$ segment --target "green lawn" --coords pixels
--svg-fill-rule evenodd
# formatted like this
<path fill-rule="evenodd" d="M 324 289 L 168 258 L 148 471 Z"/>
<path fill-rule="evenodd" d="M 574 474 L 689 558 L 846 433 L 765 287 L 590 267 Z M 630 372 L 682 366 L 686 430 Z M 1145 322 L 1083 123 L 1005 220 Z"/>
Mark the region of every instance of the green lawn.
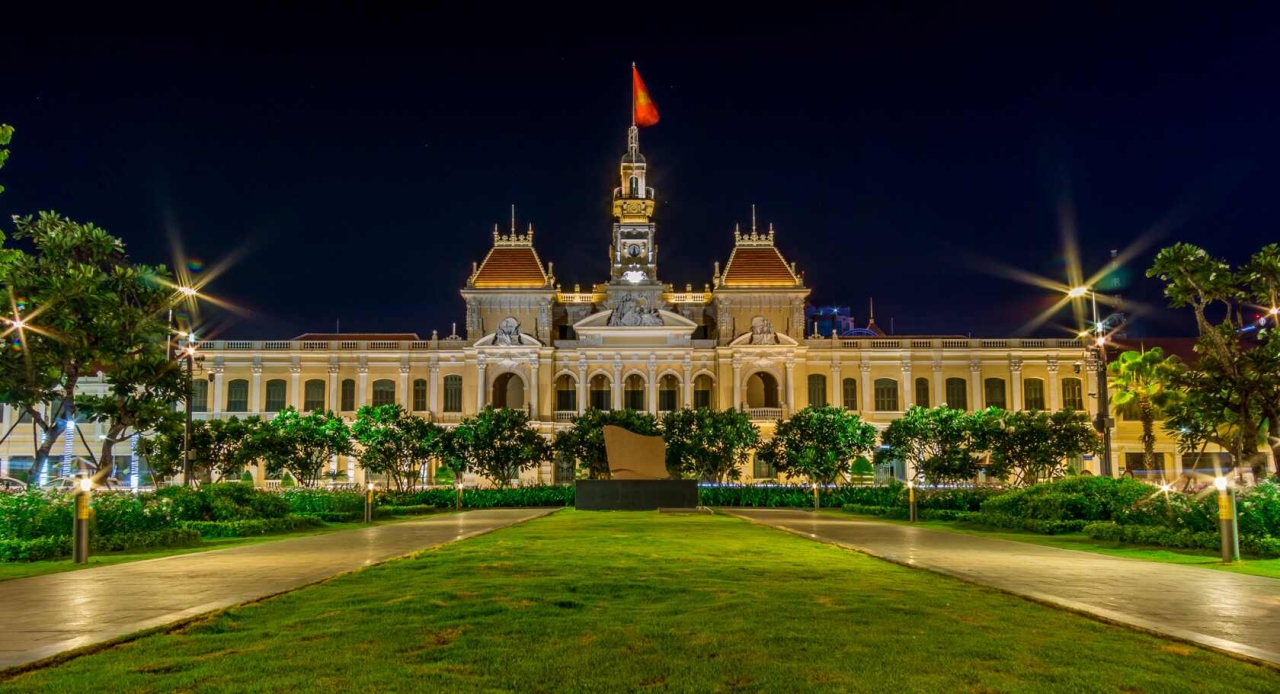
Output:
<path fill-rule="evenodd" d="M 1227 565 L 1221 562 L 1219 553 L 1207 550 L 1177 549 L 1131 545 L 1122 543 L 1096 541 L 1081 533 L 1049 536 L 1036 533 L 996 530 L 944 521 L 919 521 L 913 525 L 926 528 L 1084 551 L 1142 560 L 1187 565 L 1205 568 L 1280 579 L 1280 559 L 1245 559 L 1237 563 Z M 848 518 L 853 516 L 863 520 L 902 524 L 911 524 L 907 521 L 886 519 L 882 517 L 851 514 L 838 511 L 823 511 L 830 514 Z"/>
<path fill-rule="evenodd" d="M 345 530 L 367 527 L 366 523 L 327 523 L 322 527 L 303 530 L 295 532 L 242 538 L 226 538 L 205 540 L 198 546 L 194 547 L 133 552 L 117 552 L 91 555 L 87 564 L 77 565 L 70 559 L 30 562 L 0 563 L 0 582 L 14 579 L 93 568 L 109 565 L 226 548 L 275 541 L 282 539 L 335 532 Z M 424 519 L 429 516 L 399 516 L 376 520 L 375 525 Z"/>
<path fill-rule="evenodd" d="M 173 633 L 156 635 L 1 683 L 7 691 L 99 692 L 104 688 L 135 692 L 212 691 L 680 691 L 1178 692 L 1280 690 L 1280 672 L 1110 625 L 927 572 L 917 571 L 724 516 L 568 511 L 368 569 L 211 618 Z"/>

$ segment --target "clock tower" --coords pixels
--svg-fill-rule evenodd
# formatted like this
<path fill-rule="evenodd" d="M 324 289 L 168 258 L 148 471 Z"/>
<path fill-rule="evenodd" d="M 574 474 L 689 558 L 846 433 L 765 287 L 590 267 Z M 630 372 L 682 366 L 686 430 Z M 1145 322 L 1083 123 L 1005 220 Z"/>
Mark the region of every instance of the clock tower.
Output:
<path fill-rule="evenodd" d="M 655 242 L 655 226 L 651 220 L 655 205 L 654 190 L 646 186 L 646 162 L 639 150 L 637 126 L 632 125 L 628 133 L 628 148 L 622 159 L 620 167 L 621 185 L 614 192 L 612 209 L 616 220 L 613 229 L 613 241 L 610 248 L 611 285 L 630 285 L 640 290 L 660 287 L 656 276 L 657 250 Z"/>

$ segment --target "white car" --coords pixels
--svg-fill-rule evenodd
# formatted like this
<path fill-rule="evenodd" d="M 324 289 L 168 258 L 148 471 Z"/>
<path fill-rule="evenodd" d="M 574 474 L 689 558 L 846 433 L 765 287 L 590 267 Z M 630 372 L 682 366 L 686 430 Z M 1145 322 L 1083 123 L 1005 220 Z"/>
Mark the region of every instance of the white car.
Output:
<path fill-rule="evenodd" d="M 45 484 L 40 487 L 44 490 L 74 491 L 79 489 L 81 477 L 59 477 L 50 480 Z M 95 488 L 118 489 L 122 487 L 121 483 L 118 479 L 112 478 L 105 479 L 105 484 L 101 483 L 95 484 Z"/>
<path fill-rule="evenodd" d="M 18 493 L 26 490 L 27 484 L 15 478 L 5 476 L 0 478 L 0 493 Z"/>

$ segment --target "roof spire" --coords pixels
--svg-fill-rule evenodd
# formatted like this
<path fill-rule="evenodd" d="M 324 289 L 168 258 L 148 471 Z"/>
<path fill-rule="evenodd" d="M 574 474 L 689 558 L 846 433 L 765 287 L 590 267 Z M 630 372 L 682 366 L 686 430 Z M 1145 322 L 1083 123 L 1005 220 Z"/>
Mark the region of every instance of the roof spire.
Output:
<path fill-rule="evenodd" d="M 870 322 L 874 322 L 874 301 L 873 297 L 869 297 L 869 302 Z"/>
<path fill-rule="evenodd" d="M 513 236 L 516 232 L 515 215 L 515 206 L 513 203 L 511 206 L 511 225 L 510 229 Z"/>
<path fill-rule="evenodd" d="M 756 217 L 756 207 L 754 202 L 751 207 L 752 211 L 752 225 L 751 223 L 752 234 L 756 233 L 757 228 Z"/>

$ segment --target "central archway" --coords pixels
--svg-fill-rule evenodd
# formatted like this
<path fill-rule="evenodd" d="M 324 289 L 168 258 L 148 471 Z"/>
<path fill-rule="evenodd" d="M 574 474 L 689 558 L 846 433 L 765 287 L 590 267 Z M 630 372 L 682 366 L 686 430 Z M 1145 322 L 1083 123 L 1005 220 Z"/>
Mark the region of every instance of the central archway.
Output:
<path fill-rule="evenodd" d="M 760 371 L 752 374 L 748 379 L 746 385 L 746 402 L 748 408 L 780 408 L 777 378 L 767 372 Z"/>
<path fill-rule="evenodd" d="M 508 372 L 499 375 L 494 379 L 491 402 L 494 408 L 524 409 L 525 405 L 524 386 L 523 379 L 517 374 Z"/>

